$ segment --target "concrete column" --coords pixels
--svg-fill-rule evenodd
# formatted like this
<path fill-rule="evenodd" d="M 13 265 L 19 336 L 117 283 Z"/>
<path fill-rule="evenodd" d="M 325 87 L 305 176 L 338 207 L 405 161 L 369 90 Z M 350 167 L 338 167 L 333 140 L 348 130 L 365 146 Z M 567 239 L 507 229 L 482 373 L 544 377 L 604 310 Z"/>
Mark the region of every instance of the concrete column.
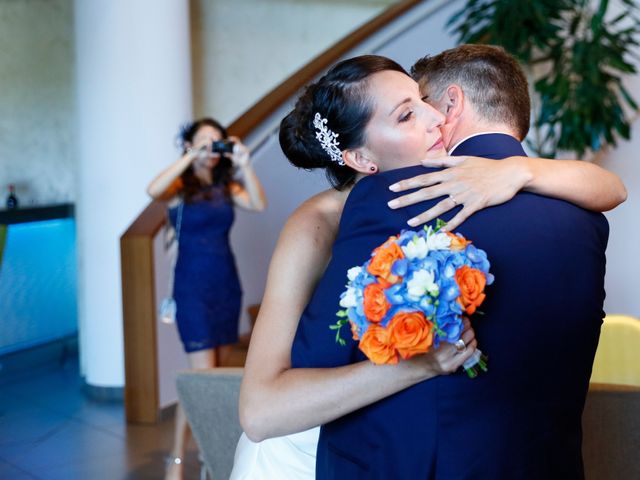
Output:
<path fill-rule="evenodd" d="M 154 175 L 178 156 L 179 152 L 173 145 L 179 125 L 192 117 L 192 92 L 188 0 L 75 0 L 75 33 L 78 124 L 76 130 L 79 155 L 77 217 L 79 269 L 79 313 L 81 368 L 87 384 L 92 387 L 120 388 L 124 386 L 124 376 L 119 237 L 149 201 L 144 189 Z"/>

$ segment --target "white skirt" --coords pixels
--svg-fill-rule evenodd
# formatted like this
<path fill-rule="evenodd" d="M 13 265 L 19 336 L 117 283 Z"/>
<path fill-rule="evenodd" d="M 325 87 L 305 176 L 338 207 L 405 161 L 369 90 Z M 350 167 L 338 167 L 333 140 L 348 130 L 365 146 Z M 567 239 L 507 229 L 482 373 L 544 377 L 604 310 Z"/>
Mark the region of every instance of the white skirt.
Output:
<path fill-rule="evenodd" d="M 316 427 L 299 433 L 268 439 L 257 443 L 253 442 L 243 433 L 240 438 L 236 449 L 233 469 L 229 480 L 311 480 L 315 478 L 316 452 L 320 427 Z"/>

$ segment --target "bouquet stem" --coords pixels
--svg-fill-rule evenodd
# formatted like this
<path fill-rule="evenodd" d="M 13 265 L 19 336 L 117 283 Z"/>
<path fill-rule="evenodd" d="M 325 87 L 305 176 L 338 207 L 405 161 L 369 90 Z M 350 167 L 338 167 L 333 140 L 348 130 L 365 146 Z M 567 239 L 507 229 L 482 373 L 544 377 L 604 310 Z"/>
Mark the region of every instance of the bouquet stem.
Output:
<path fill-rule="evenodd" d="M 475 378 L 482 372 L 488 372 L 488 357 L 484 354 L 477 348 L 472 355 L 463 365 L 463 367 L 469 378 Z"/>

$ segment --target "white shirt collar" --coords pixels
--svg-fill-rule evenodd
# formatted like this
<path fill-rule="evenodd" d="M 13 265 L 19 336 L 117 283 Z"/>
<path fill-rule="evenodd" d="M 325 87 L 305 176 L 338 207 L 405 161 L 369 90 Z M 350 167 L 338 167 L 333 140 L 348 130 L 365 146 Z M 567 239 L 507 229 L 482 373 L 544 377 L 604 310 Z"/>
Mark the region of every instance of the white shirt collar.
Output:
<path fill-rule="evenodd" d="M 464 142 L 474 137 L 482 135 L 495 134 L 499 134 L 512 135 L 508 133 L 503 131 L 489 131 L 487 132 L 482 132 L 473 134 L 466 137 L 457 142 L 452 148 L 448 150 L 448 154 L 450 157 L 455 150 L 458 146 L 459 146 Z"/>

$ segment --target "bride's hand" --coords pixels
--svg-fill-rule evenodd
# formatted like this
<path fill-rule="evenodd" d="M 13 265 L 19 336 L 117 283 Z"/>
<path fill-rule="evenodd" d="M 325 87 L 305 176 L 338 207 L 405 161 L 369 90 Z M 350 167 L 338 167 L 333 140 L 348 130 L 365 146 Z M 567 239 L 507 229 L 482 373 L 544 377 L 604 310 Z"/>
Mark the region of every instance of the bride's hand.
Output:
<path fill-rule="evenodd" d="M 526 170 L 519 161 L 521 157 L 511 157 L 500 161 L 483 158 L 467 156 L 447 157 L 423 160 L 422 164 L 426 167 L 444 167 L 442 171 L 425 174 L 401 181 L 389 187 L 393 192 L 400 192 L 410 189 L 420 188 L 420 190 L 401 196 L 389 202 L 389 208 L 397 209 L 423 201 L 441 197 L 446 197 L 428 210 L 408 221 L 409 225 L 416 226 L 427 222 L 458 206 L 463 206 L 452 219 L 447 222 L 446 230 L 452 231 L 474 213 L 484 208 L 506 202 L 512 198 L 526 183 L 528 179 Z"/>
<path fill-rule="evenodd" d="M 438 348 L 430 351 L 424 355 L 418 355 L 408 360 L 427 368 L 430 374 L 441 375 L 446 375 L 456 372 L 472 355 L 477 347 L 477 341 L 475 338 L 475 333 L 472 329 L 468 318 L 463 317 L 464 328 L 460 338 L 464 341 L 466 347 L 463 351 L 459 351 L 453 344 L 446 342 L 442 342 Z"/>

